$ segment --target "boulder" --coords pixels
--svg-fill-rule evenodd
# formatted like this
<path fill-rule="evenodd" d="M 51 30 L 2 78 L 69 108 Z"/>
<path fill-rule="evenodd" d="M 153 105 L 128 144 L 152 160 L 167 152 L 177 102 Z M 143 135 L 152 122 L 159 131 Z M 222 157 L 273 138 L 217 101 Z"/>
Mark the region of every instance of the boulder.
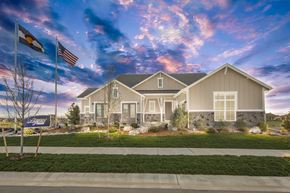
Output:
<path fill-rule="evenodd" d="M 90 132 L 90 128 L 88 127 L 82 127 L 81 130 L 81 132 Z"/>
<path fill-rule="evenodd" d="M 142 127 L 138 128 L 138 130 L 141 134 L 144 133 L 148 133 L 149 128 L 144 126 L 140 126 Z"/>
<path fill-rule="evenodd" d="M 260 128 L 256 126 L 257 127 L 253 127 L 249 129 L 249 133 L 257 134 L 261 134 L 262 132 Z"/>
<path fill-rule="evenodd" d="M 178 130 L 177 127 L 170 127 L 169 130 L 172 131 L 177 131 Z"/>
<path fill-rule="evenodd" d="M 140 131 L 137 129 L 133 130 L 130 130 L 128 134 L 131 135 L 135 136 L 136 135 L 140 134 Z"/>
<path fill-rule="evenodd" d="M 124 125 L 123 131 L 131 131 L 133 128 L 130 126 L 126 125 L 125 127 Z"/>

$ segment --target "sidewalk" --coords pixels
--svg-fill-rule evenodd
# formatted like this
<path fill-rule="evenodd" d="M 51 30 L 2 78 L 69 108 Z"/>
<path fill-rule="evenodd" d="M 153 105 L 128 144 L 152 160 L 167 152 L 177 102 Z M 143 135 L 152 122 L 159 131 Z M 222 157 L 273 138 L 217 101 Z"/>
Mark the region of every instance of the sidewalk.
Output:
<path fill-rule="evenodd" d="M 243 155 L 258 156 L 263 156 L 284 157 L 290 157 L 290 150 L 281 150 L 259 149 L 233 149 L 227 148 L 229 149 L 223 148 L 225 149 L 219 148 L 143 148 L 109 147 L 40 147 L 39 151 L 40 153 L 55 154 L 111 154 L 126 155 L 130 154 L 147 155 L 192 155 L 190 156 L 197 155 L 235 155 L 239 156 Z M 13 146 L 9 146 L 8 149 L 10 153 L 19 153 L 19 147 Z M 36 148 L 27 146 L 23 148 L 26 153 L 34 153 Z M 0 147 L 0 153 L 5 151 L 3 146 Z"/>
<path fill-rule="evenodd" d="M 274 192 L 289 192 L 290 188 L 290 177 L 261 177 L 239 176 L 228 176 L 220 175 L 216 176 L 212 175 L 187 175 L 165 174 L 134 174 L 106 173 L 40 173 L 18 172 L 0 172 L 0 186 L 37 186 L 60 187 L 89 187 L 134 188 L 186 189 L 199 190 L 249 191 L 260 191 L 265 192 L 269 191 Z"/>

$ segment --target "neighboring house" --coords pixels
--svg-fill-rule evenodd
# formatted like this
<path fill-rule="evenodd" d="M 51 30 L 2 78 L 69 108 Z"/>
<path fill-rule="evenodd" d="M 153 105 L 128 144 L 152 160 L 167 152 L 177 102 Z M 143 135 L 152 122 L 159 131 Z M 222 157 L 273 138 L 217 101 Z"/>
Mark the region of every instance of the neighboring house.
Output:
<path fill-rule="evenodd" d="M 184 106 L 189 115 L 189 127 L 199 120 L 203 120 L 208 126 L 213 126 L 215 121 L 225 121 L 233 123 L 240 119 L 246 121 L 249 126 L 253 126 L 265 120 L 265 92 L 271 90 L 271 87 L 231 65 L 225 64 L 209 74 L 201 73 L 186 73 L 168 74 L 162 71 L 152 74 L 124 74 L 117 77 L 113 82 L 113 98 L 118 99 L 117 105 L 115 105 L 111 116 L 111 120 L 129 124 L 133 122 L 143 123 L 144 122 L 168 122 L 175 108 L 181 105 Z M 105 91 L 108 84 L 100 88 L 90 88 L 86 90 L 78 97 L 80 105 L 82 123 L 86 124 L 90 124 L 101 121 L 105 118 L 107 103 L 104 99 Z"/>

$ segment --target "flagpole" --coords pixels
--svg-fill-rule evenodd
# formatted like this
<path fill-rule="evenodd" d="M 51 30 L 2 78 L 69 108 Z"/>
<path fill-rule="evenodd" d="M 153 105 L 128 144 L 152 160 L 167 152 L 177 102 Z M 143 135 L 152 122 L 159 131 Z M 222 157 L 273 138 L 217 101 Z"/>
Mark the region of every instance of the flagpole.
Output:
<path fill-rule="evenodd" d="M 16 87 L 17 71 L 17 62 L 18 46 L 18 21 L 16 18 L 15 23 L 15 34 L 14 39 L 15 37 L 14 42 L 14 74 L 15 72 L 14 77 L 14 84 L 15 84 L 14 86 Z M 15 110 L 14 121 L 14 129 L 16 133 L 17 130 L 17 114 Z"/>
<path fill-rule="evenodd" d="M 58 104 L 57 95 L 57 87 L 58 71 L 58 41 L 56 36 L 56 42 L 55 57 L 55 126 L 57 126 L 57 102 Z"/>

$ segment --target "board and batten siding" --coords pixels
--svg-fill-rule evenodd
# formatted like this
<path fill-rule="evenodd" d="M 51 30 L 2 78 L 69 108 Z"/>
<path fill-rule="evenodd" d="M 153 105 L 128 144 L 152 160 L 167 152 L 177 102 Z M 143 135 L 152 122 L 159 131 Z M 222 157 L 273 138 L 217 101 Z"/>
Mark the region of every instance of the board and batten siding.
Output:
<path fill-rule="evenodd" d="M 229 68 L 225 72 L 225 67 L 219 71 L 195 85 L 189 88 L 188 93 L 189 91 L 189 110 L 213 110 L 213 93 L 216 91 L 237 91 L 237 110 L 260 110 L 264 109 L 263 99 L 264 95 L 263 87 L 252 80 L 244 76 Z"/>
<path fill-rule="evenodd" d="M 138 85 L 133 89 L 136 90 L 180 90 L 185 87 L 184 85 L 173 79 L 161 73 L 159 73 L 153 76 L 149 79 L 145 81 L 139 85 Z M 162 77 L 163 79 L 163 88 L 158 88 L 157 79 L 159 78 Z"/>
<path fill-rule="evenodd" d="M 141 96 L 129 89 L 122 85 L 117 82 L 116 84 L 118 88 L 119 93 L 119 97 L 116 101 L 116 104 L 114 109 L 111 110 L 114 112 L 121 112 L 121 102 L 125 103 L 126 102 L 136 102 L 137 104 L 137 112 L 141 111 L 140 110 L 141 98 Z M 93 112 L 94 112 L 94 105 L 91 104 L 97 102 L 102 102 L 104 101 L 104 97 L 105 87 L 101 89 L 88 97 L 87 98 L 86 100 L 82 99 L 87 105 L 89 102 L 90 100 L 90 111 Z"/>

